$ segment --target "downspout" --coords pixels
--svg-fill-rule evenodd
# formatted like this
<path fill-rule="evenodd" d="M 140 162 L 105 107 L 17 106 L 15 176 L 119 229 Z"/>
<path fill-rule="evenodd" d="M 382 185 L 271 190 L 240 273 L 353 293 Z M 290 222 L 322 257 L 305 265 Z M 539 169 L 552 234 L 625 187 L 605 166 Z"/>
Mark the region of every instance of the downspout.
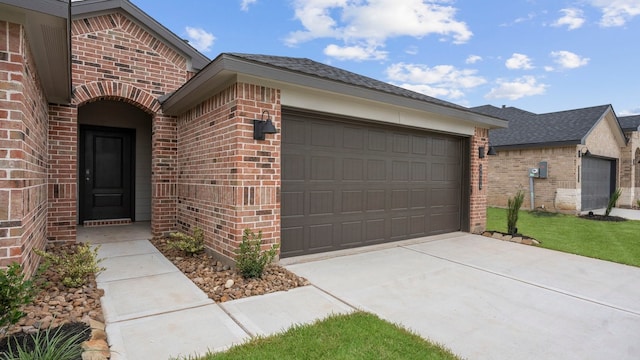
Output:
<path fill-rule="evenodd" d="M 67 85 L 69 90 L 69 104 L 71 104 L 73 95 L 73 91 L 72 68 L 72 0 L 68 0 L 68 10 L 67 27 L 68 32 L 67 47 L 68 47 L 67 52 L 68 72 L 69 70 L 68 83 Z"/>

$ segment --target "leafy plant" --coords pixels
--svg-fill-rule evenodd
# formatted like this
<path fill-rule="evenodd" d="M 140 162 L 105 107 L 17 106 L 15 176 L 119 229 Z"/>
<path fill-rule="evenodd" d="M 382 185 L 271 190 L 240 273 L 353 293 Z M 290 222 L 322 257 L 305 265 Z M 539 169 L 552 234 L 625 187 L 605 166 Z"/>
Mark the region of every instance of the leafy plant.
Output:
<path fill-rule="evenodd" d="M 22 338 L 20 342 L 17 338 L 9 338 L 6 352 L 0 353 L 0 360 L 75 360 L 81 358 L 83 350 L 80 344 L 90 336 L 89 331 L 71 332 L 65 331 L 64 325 L 54 329 L 50 328 Z"/>
<path fill-rule="evenodd" d="M 236 267 L 243 277 L 250 278 L 260 277 L 262 274 L 266 265 L 273 261 L 273 260 L 277 254 L 278 244 L 273 244 L 270 249 L 263 251 L 261 250 L 262 240 L 262 230 L 257 235 L 249 229 L 245 229 L 242 242 L 237 250 L 236 263 Z"/>
<path fill-rule="evenodd" d="M 60 274 L 63 284 L 68 287 L 75 288 L 85 285 L 87 280 L 87 276 L 91 274 L 97 275 L 106 269 L 98 265 L 103 259 L 99 259 L 97 254 L 99 246 L 92 248 L 86 243 L 76 245 L 75 251 L 69 252 L 65 252 L 61 255 L 51 253 L 35 249 L 34 251 L 52 265 L 52 269 L 56 271 Z"/>
<path fill-rule="evenodd" d="M 508 204 L 507 202 L 508 207 L 507 212 L 507 226 L 509 234 L 517 234 L 517 224 L 519 211 L 522 205 L 524 198 L 524 192 L 519 189 L 515 196 L 508 198 Z"/>
<path fill-rule="evenodd" d="M 609 216 L 613 208 L 621 195 L 621 189 L 619 188 L 614 191 L 614 192 L 611 196 L 604 214 L 605 216 Z"/>
<path fill-rule="evenodd" d="M 640 199 L 637 199 L 636 203 L 638 208 L 640 208 Z"/>
<path fill-rule="evenodd" d="M 171 233 L 170 237 L 175 240 L 169 242 L 168 245 L 172 248 L 180 250 L 190 255 L 194 255 L 204 250 L 204 233 L 202 229 L 195 227 L 193 236 L 179 232 Z"/>
<path fill-rule="evenodd" d="M 0 271 L 0 334 L 2 334 L 7 326 L 17 323 L 25 314 L 21 311 L 21 307 L 30 303 L 35 295 L 35 288 L 33 282 L 25 278 L 22 272 L 22 267 L 17 263 L 13 263 L 6 268 Z"/>

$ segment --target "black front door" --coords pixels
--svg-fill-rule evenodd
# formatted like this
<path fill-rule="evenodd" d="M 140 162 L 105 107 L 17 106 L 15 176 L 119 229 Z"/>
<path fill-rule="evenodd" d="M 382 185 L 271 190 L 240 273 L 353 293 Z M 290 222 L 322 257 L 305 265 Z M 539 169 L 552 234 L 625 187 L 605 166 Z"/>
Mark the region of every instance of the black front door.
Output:
<path fill-rule="evenodd" d="M 79 172 L 80 188 L 80 221 L 90 220 L 119 219 L 130 218 L 133 222 L 133 183 L 134 167 L 133 154 L 135 134 L 135 130 L 116 128 L 85 126 L 80 126 L 80 168 Z"/>

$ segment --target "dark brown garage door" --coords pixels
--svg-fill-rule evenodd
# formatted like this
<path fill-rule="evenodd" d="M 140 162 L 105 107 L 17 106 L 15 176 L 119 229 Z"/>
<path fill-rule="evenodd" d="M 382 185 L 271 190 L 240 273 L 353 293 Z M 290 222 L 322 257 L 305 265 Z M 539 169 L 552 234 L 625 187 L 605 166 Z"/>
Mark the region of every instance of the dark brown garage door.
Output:
<path fill-rule="evenodd" d="M 281 230 L 282 242 L 281 253 L 283 257 L 322 252 L 406 239 L 461 230 L 462 214 L 463 162 L 462 155 L 463 139 L 456 137 L 408 129 L 329 120 L 325 117 L 311 116 L 284 112 L 282 124 L 282 189 Z"/>

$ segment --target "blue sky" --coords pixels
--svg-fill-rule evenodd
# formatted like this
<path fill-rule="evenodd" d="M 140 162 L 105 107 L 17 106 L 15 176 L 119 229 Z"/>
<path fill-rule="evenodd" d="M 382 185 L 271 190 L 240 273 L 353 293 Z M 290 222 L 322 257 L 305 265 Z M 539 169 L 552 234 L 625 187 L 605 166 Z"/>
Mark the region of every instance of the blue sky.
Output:
<path fill-rule="evenodd" d="M 611 104 L 618 115 L 640 114 L 640 0 L 314 0 L 183 0 L 179 1 L 131 0 L 140 8 L 212 59 L 222 52 L 235 52 L 304 57 L 348 70 L 468 107 L 488 104 L 513 106 L 540 113 Z"/>

